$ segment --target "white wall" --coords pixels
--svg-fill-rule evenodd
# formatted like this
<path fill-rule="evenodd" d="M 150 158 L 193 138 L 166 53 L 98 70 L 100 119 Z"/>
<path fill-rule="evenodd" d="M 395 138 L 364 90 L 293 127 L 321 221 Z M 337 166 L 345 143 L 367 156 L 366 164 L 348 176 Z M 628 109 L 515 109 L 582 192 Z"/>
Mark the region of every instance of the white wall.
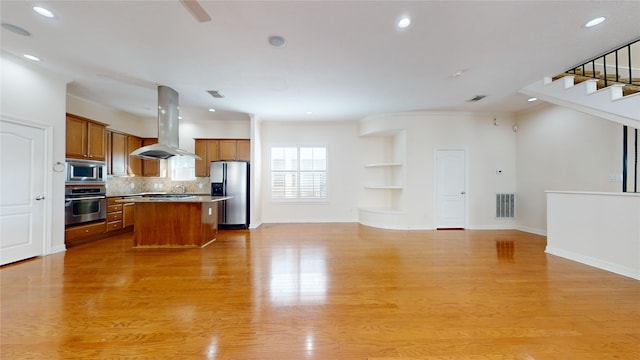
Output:
<path fill-rule="evenodd" d="M 198 120 L 184 119 L 180 121 L 179 132 L 179 136 L 180 148 L 193 152 L 195 151 L 195 143 L 194 138 L 234 138 L 249 139 L 251 135 L 251 122 L 249 119 L 245 120 Z M 153 128 L 157 130 L 157 124 L 154 119 Z M 153 137 L 157 137 L 157 131 Z"/>
<path fill-rule="evenodd" d="M 512 129 L 515 118 L 509 114 L 479 114 L 456 112 L 414 112 L 379 116 L 363 119 L 360 123 L 360 133 L 378 132 L 386 130 L 406 129 L 406 178 L 403 190 L 404 195 L 402 201 L 406 215 L 402 226 L 408 228 L 433 229 L 435 225 L 435 153 L 436 149 L 466 149 L 468 170 L 467 179 L 467 211 L 466 227 L 476 229 L 513 228 L 517 222 L 512 219 L 498 219 L 494 218 L 495 208 L 495 193 L 514 192 L 516 187 L 515 134 Z M 501 175 L 495 174 L 498 169 L 503 170 Z"/>
<path fill-rule="evenodd" d="M 263 161 L 264 157 L 262 149 L 262 120 L 255 116 L 251 116 L 251 158 L 250 171 L 251 175 L 250 200 L 250 227 L 255 228 L 261 225 L 262 221 L 262 193 L 262 186 L 264 175 L 262 171 Z"/>
<path fill-rule="evenodd" d="M 156 137 L 157 133 L 150 132 L 150 127 L 153 123 L 154 119 L 146 119 L 93 102 L 71 95 L 66 95 L 66 104 L 67 112 L 76 115 L 107 124 L 109 129 L 117 130 L 123 132 L 143 137 Z"/>
<path fill-rule="evenodd" d="M 47 159 L 52 162 L 46 166 L 46 180 L 47 188 L 51 188 L 52 194 L 45 194 L 45 199 L 50 199 L 48 214 L 51 214 L 50 229 L 45 230 L 51 234 L 50 248 L 46 249 L 46 253 L 50 253 L 64 250 L 64 173 L 52 171 L 55 162 L 65 162 L 65 135 L 66 131 L 65 108 L 66 81 L 36 65 L 27 62 L 12 55 L 3 52 L 0 56 L 1 76 L 0 110 L 2 115 L 48 126 L 52 133 L 53 143 L 46 149 Z"/>
<path fill-rule="evenodd" d="M 517 115 L 518 130 L 516 134 L 518 207 L 518 225 L 523 230 L 546 235 L 546 190 L 616 192 L 621 192 L 621 183 L 608 181 L 610 174 L 622 174 L 622 125 L 569 109 L 549 104 L 543 104 L 529 111 Z"/>
<path fill-rule="evenodd" d="M 261 150 L 263 154 L 262 175 L 262 222 L 268 223 L 287 222 L 357 222 L 357 199 L 356 190 L 361 184 L 358 177 L 359 169 L 357 122 L 262 122 L 262 146 Z M 323 203 L 296 203 L 274 202 L 270 200 L 270 149 L 275 146 L 328 146 L 328 201 Z"/>

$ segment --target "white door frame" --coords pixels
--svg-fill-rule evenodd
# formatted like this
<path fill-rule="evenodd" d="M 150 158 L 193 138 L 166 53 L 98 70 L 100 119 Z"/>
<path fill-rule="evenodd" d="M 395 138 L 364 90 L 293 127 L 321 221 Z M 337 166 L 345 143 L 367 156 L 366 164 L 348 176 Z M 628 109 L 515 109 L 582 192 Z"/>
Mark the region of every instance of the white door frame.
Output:
<path fill-rule="evenodd" d="M 463 151 L 465 156 L 465 161 L 464 168 L 465 173 L 464 177 L 465 187 L 464 215 L 463 228 L 468 228 L 469 216 L 469 159 L 468 155 L 469 153 L 466 147 L 440 147 L 434 149 L 433 160 L 434 171 L 433 172 L 434 176 L 433 187 L 433 207 L 434 211 L 433 224 L 434 229 L 438 229 L 438 171 L 437 167 L 438 151 L 447 150 L 452 150 Z"/>
<path fill-rule="evenodd" d="M 6 115 L 0 113 L 0 122 L 5 122 L 15 124 L 21 126 L 30 127 L 43 130 L 45 143 L 44 146 L 44 159 L 43 168 L 44 177 L 44 191 L 45 201 L 43 205 L 44 211 L 44 219 L 42 235 L 43 240 L 41 252 L 43 256 L 53 253 L 52 244 L 52 222 L 53 200 L 54 200 L 52 183 L 54 167 L 59 172 L 64 170 L 64 164 L 53 164 L 53 126 Z M 58 169 L 62 166 L 61 170 Z"/>

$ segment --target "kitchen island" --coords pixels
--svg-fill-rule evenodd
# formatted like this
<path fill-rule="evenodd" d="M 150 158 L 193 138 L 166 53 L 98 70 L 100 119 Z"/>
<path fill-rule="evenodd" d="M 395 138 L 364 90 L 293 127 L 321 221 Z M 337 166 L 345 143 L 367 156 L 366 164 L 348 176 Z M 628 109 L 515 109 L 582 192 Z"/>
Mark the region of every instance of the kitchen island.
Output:
<path fill-rule="evenodd" d="M 231 198 L 224 196 L 199 196 L 184 194 L 165 194 L 140 197 L 131 197 L 117 201 L 135 203 L 134 247 L 139 248 L 196 247 L 204 247 L 216 239 L 218 224 L 218 202 Z"/>

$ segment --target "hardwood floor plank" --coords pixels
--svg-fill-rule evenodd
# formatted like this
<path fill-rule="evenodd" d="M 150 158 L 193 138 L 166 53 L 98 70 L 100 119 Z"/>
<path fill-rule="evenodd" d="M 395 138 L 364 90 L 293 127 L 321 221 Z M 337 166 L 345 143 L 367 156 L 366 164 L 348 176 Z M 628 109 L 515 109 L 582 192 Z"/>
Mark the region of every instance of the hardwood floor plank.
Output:
<path fill-rule="evenodd" d="M 68 251 L 4 267 L 0 271 L 1 298 L 0 359 L 109 359 L 113 358 L 228 359 L 367 359 L 378 360 L 407 359 L 640 359 L 640 282 L 544 253 L 545 237 L 516 231 L 396 231 L 375 229 L 355 224 L 266 224 L 255 230 L 219 232 L 217 242 L 201 249 L 133 249 L 132 233 L 75 246 Z"/>

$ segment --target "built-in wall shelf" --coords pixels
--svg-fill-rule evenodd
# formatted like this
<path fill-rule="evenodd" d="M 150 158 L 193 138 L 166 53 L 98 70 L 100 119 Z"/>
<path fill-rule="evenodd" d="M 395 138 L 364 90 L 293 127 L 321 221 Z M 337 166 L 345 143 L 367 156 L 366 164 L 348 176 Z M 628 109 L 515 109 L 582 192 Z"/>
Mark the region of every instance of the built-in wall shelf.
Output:
<path fill-rule="evenodd" d="M 365 127 L 361 133 L 361 143 L 364 148 L 362 152 L 363 180 L 363 201 L 358 209 L 358 216 L 360 224 L 381 228 L 394 229 L 403 228 L 407 218 L 405 203 L 406 191 L 404 191 L 406 166 L 406 131 L 402 129 L 378 129 L 371 127 L 372 123 L 365 121 L 361 124 Z"/>

